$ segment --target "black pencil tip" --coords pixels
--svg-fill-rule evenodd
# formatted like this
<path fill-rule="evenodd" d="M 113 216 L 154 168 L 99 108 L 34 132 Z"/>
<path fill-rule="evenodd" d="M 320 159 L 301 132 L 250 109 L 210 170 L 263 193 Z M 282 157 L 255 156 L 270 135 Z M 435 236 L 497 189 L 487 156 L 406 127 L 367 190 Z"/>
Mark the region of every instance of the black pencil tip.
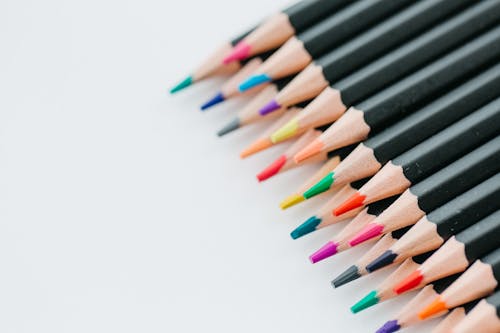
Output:
<path fill-rule="evenodd" d="M 334 288 L 337 288 L 341 286 L 357 279 L 361 277 L 358 267 L 356 265 L 352 265 L 346 270 L 333 280 L 331 283 Z"/>
<path fill-rule="evenodd" d="M 373 272 L 384 267 L 389 265 L 393 263 L 397 256 L 398 255 L 390 250 L 387 250 L 381 255 L 376 259 L 366 266 L 366 270 L 369 272 Z"/>

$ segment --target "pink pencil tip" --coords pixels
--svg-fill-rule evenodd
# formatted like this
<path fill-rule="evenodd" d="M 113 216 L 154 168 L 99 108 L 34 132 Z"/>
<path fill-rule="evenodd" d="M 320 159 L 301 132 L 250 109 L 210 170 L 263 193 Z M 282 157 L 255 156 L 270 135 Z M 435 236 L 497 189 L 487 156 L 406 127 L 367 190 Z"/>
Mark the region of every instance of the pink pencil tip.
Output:
<path fill-rule="evenodd" d="M 330 241 L 309 257 L 312 263 L 316 263 L 327 258 L 336 254 L 337 252 L 337 244 L 333 242 Z"/>
<path fill-rule="evenodd" d="M 355 246 L 368 240 L 378 236 L 381 235 L 384 229 L 384 226 L 379 224 L 373 223 L 369 223 L 368 225 L 349 241 L 350 246 Z"/>
<path fill-rule="evenodd" d="M 240 61 L 245 59 L 249 57 L 250 56 L 251 46 L 248 44 L 242 41 L 237 44 L 227 56 L 223 59 L 223 63 L 227 65 L 228 64 L 235 61 Z"/>

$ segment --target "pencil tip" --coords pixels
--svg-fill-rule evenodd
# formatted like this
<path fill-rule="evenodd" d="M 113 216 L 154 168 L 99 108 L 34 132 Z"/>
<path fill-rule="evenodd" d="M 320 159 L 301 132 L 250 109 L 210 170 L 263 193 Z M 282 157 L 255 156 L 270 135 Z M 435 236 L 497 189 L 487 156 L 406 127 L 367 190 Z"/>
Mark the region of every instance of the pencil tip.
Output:
<path fill-rule="evenodd" d="M 338 245 L 336 243 L 329 241 L 331 242 L 328 242 L 322 247 L 314 253 L 309 257 L 311 262 L 313 263 L 317 263 L 318 262 L 334 255 L 337 253 L 337 249 Z"/>
<path fill-rule="evenodd" d="M 337 288 L 341 286 L 357 279 L 361 277 L 358 267 L 356 265 L 352 265 L 346 270 L 333 280 L 332 281 L 331 283 L 334 288 Z"/>
<path fill-rule="evenodd" d="M 324 146 L 323 142 L 318 138 L 317 138 L 307 146 L 297 153 L 294 157 L 295 163 L 299 163 L 306 159 L 315 155 L 321 152 Z"/>
<path fill-rule="evenodd" d="M 268 103 L 262 107 L 259 111 L 260 115 L 262 115 L 264 116 L 272 112 L 281 108 L 281 106 L 277 101 L 273 99 Z"/>
<path fill-rule="evenodd" d="M 377 304 L 379 301 L 379 299 L 376 291 L 372 291 L 354 305 L 350 308 L 353 313 L 357 313 L 367 308 Z"/>
<path fill-rule="evenodd" d="M 398 295 L 415 288 L 421 284 L 424 278 L 420 271 L 417 269 L 412 273 L 405 278 L 400 282 L 393 288 L 394 292 Z"/>
<path fill-rule="evenodd" d="M 390 250 L 387 250 L 381 255 L 366 266 L 366 270 L 370 273 L 387 266 L 393 263 L 397 256 L 397 254 Z"/>
<path fill-rule="evenodd" d="M 435 300 L 422 310 L 419 314 L 419 319 L 424 320 L 434 315 L 447 310 L 448 308 L 446 304 L 441 298 L 442 297 L 437 297 Z"/>
<path fill-rule="evenodd" d="M 221 129 L 217 132 L 217 135 L 220 137 L 225 135 L 239 128 L 240 127 L 240 123 L 238 118 L 234 118 L 232 121 L 227 124 Z"/>
<path fill-rule="evenodd" d="M 287 123 L 271 135 L 271 139 L 273 143 L 278 143 L 290 138 L 296 134 L 299 126 L 297 119 L 294 118 Z"/>
<path fill-rule="evenodd" d="M 170 90 L 170 94 L 173 94 L 193 84 L 193 80 L 192 76 L 189 76 L 187 77 L 176 85 Z"/>
<path fill-rule="evenodd" d="M 334 172 L 330 172 L 318 182 L 305 192 L 304 191 L 304 196 L 307 200 L 308 199 L 317 195 L 324 192 L 329 190 L 334 182 Z"/>
<path fill-rule="evenodd" d="M 280 204 L 280 208 L 284 210 L 301 202 L 305 200 L 305 199 L 302 195 L 296 194 L 292 194 L 283 200 Z"/>
<path fill-rule="evenodd" d="M 223 96 L 222 92 L 219 92 L 212 98 L 203 104 L 200 108 L 201 110 L 205 110 L 211 107 L 224 101 L 225 99 L 224 94 Z"/>
<path fill-rule="evenodd" d="M 317 218 L 316 216 L 312 216 L 294 230 L 290 234 L 293 239 L 295 239 L 299 238 L 316 230 L 317 226 L 321 223 L 321 219 Z"/>
<path fill-rule="evenodd" d="M 396 332 L 400 330 L 401 326 L 399 325 L 397 320 L 391 320 L 389 321 L 388 321 L 380 328 L 375 332 L 378 333 L 391 333 Z"/>
<path fill-rule="evenodd" d="M 224 57 L 223 62 L 224 64 L 228 64 L 235 61 L 240 61 L 250 57 L 251 45 L 242 41 L 235 45 L 234 47 L 226 57 Z"/>
<path fill-rule="evenodd" d="M 286 155 L 281 155 L 280 157 L 273 162 L 257 175 L 257 179 L 261 182 L 277 174 L 283 167 L 286 163 L 287 159 Z"/>
<path fill-rule="evenodd" d="M 382 225 L 375 223 L 370 223 L 366 226 L 359 232 L 349 241 L 349 245 L 351 246 L 355 246 L 366 241 L 379 236 L 384 231 L 384 227 Z"/>
<path fill-rule="evenodd" d="M 357 192 L 349 198 L 336 208 L 334 210 L 334 214 L 335 216 L 339 216 L 347 212 L 352 210 L 363 206 L 364 205 L 364 201 L 366 198 L 366 196 L 361 194 Z"/>
<path fill-rule="evenodd" d="M 250 77 L 243 82 L 239 85 L 239 90 L 242 92 L 246 91 L 254 87 L 271 81 L 273 79 L 272 78 L 265 74 L 258 74 Z"/>
<path fill-rule="evenodd" d="M 272 146 L 272 144 L 270 140 L 264 139 L 258 139 L 258 140 L 254 142 L 248 147 L 241 152 L 240 155 L 241 158 L 245 158 L 258 152 L 266 149 Z"/>

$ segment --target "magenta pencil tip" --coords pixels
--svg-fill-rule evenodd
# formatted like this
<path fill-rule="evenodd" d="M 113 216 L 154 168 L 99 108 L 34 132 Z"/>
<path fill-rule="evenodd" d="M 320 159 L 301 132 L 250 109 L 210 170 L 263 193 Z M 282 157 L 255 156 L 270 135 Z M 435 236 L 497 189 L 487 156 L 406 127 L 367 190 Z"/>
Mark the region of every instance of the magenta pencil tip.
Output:
<path fill-rule="evenodd" d="M 335 243 L 330 241 L 309 257 L 312 263 L 316 263 L 327 258 L 336 254 L 338 245 Z"/>

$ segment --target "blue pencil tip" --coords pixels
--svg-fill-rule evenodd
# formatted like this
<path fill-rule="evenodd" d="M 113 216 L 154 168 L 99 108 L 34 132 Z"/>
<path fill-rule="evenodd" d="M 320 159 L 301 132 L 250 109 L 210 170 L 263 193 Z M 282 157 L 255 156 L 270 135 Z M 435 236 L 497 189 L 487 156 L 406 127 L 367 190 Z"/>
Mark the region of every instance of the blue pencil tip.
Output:
<path fill-rule="evenodd" d="M 217 94 L 211 99 L 205 103 L 200 107 L 202 109 L 200 110 L 205 110 L 211 107 L 224 101 L 225 99 L 223 94 L 219 92 L 218 94 Z"/>
<path fill-rule="evenodd" d="M 242 92 L 246 91 L 256 86 L 272 81 L 272 78 L 265 74 L 257 74 L 259 75 L 254 75 L 250 77 L 242 83 L 239 86 L 239 90 Z"/>

